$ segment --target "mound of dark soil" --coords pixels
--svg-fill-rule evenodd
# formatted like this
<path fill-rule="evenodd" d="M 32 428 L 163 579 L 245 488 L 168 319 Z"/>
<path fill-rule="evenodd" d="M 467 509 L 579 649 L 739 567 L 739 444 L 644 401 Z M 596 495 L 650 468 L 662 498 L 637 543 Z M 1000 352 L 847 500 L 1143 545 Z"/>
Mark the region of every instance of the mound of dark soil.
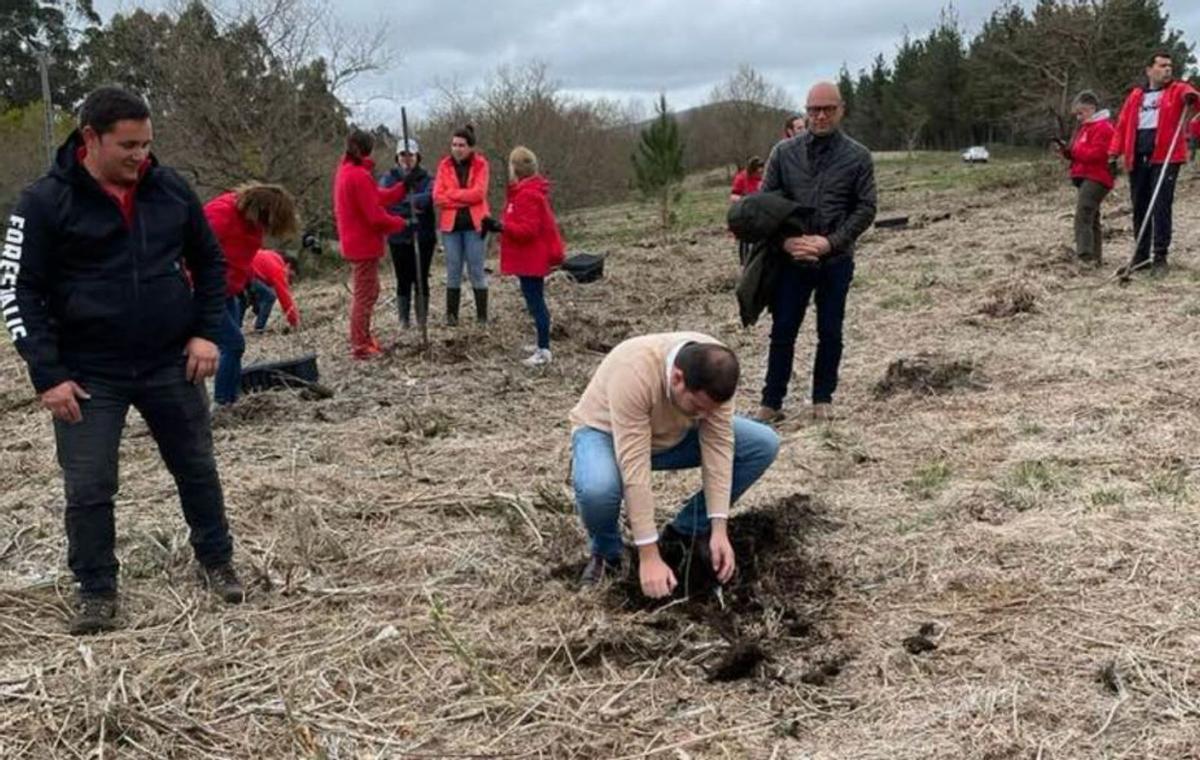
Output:
<path fill-rule="evenodd" d="M 933 395 L 961 388 L 977 390 L 986 386 L 974 361 L 970 359 L 957 359 L 936 353 L 920 353 L 915 356 L 900 358 L 889 364 L 884 376 L 874 387 L 875 398 L 888 398 L 904 390 L 920 395 Z"/>

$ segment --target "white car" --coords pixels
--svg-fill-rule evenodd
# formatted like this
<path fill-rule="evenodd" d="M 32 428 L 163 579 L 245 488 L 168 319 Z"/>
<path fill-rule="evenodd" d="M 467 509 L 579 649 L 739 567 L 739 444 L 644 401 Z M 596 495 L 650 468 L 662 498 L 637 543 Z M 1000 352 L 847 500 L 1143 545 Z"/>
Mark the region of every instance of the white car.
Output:
<path fill-rule="evenodd" d="M 990 160 L 990 155 L 987 149 L 982 146 L 972 146 L 962 153 L 962 160 L 967 163 L 986 163 Z"/>

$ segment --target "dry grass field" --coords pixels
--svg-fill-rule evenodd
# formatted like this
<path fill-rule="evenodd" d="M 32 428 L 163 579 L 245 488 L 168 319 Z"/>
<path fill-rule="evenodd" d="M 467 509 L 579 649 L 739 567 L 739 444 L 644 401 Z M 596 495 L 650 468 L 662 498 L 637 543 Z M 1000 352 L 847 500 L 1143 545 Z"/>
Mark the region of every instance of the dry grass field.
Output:
<path fill-rule="evenodd" d="M 1131 245 L 1125 181 L 1106 203 L 1107 269 L 1085 272 L 1068 259 L 1073 190 L 1037 160 L 961 168 L 952 157 L 887 157 L 878 165 L 884 215 L 910 214 L 908 229 L 870 231 L 862 243 L 850 302 L 838 419 L 818 427 L 804 415 L 814 328 L 804 327 L 779 461 L 739 506 L 733 526 L 741 573 L 720 598 L 701 585 L 691 597 L 656 606 L 639 599 L 630 580 L 581 594 L 573 581 L 586 553 L 571 501 L 567 414 L 605 350 L 631 334 L 679 329 L 708 330 L 738 350 L 746 373 L 738 408 L 753 411 L 764 370 L 768 322 L 741 330 L 734 305 L 735 245 L 722 231 L 724 188 L 697 180 L 679 211 L 681 230 L 666 244 L 651 229 L 651 211 L 631 204 L 574 214 L 564 222 L 573 247 L 610 253 L 603 282 L 581 286 L 556 276 L 546 288 L 555 324 L 554 364 L 539 372 L 518 364 L 532 332 L 515 283 L 494 278 L 492 326 L 434 327 L 428 355 L 382 303 L 376 323 L 392 354 L 377 363 L 351 363 L 346 348 L 348 293 L 340 276 L 300 285 L 303 332 L 249 337 L 248 360 L 316 351 L 334 398 L 315 402 L 286 391 L 249 395 L 213 426 L 240 568 L 253 590 L 245 606 L 226 608 L 198 588 L 174 490 L 142 422 L 132 413 L 123 446 L 118 522 L 125 629 L 82 640 L 64 634 L 71 587 L 64 560 L 61 487 L 48 415 L 38 410 L 11 345 L 0 356 L 0 756 L 7 758 L 980 758 L 1200 758 L 1200 518 L 1196 454 L 1200 415 L 1200 175 L 1187 169 L 1177 197 L 1174 269 L 1167 279 L 1104 284 Z M 662 516 L 699 481 L 692 473 L 656 475 Z"/>

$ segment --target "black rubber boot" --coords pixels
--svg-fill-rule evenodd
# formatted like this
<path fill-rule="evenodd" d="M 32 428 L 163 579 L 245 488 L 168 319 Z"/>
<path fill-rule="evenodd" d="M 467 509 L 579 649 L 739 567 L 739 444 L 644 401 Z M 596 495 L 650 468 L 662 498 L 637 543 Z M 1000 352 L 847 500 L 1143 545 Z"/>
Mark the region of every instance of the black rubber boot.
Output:
<path fill-rule="evenodd" d="M 410 313 L 411 299 L 409 296 L 399 295 L 397 298 L 398 314 L 401 327 L 406 329 L 410 327 Z"/>
<path fill-rule="evenodd" d="M 447 288 L 446 293 L 446 324 L 449 326 L 458 326 L 458 321 L 459 309 L 461 298 L 461 289 L 457 288 Z"/>
<path fill-rule="evenodd" d="M 477 318 L 477 323 L 486 325 L 488 321 L 488 289 L 474 289 L 474 299 Z"/>

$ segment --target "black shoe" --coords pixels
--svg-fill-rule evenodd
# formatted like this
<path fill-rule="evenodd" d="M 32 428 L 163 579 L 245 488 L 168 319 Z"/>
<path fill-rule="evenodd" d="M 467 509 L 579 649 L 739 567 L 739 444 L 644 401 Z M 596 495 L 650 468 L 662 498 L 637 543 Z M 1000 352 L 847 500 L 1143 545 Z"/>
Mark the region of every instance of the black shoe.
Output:
<path fill-rule="evenodd" d="M 613 577 L 619 574 L 621 570 L 621 560 L 612 560 L 599 555 L 592 555 L 582 573 L 580 579 L 581 586 L 594 586 L 599 584 L 609 577 Z"/>
<path fill-rule="evenodd" d="M 116 630 L 119 626 L 116 618 L 117 612 L 117 596 L 105 596 L 80 592 L 77 599 L 74 614 L 69 625 L 69 632 L 73 635 L 87 635 L 107 631 Z"/>
<path fill-rule="evenodd" d="M 198 573 L 204 586 L 220 597 L 227 603 L 234 604 L 243 602 L 245 598 L 245 590 L 231 562 L 208 567 L 200 566 Z"/>
<path fill-rule="evenodd" d="M 486 325 L 488 321 L 488 288 L 479 289 L 474 289 L 474 299 L 477 318 L 477 322 L 482 325 Z"/>
<path fill-rule="evenodd" d="M 1152 277 L 1162 277 L 1168 274 L 1169 270 L 1168 260 L 1166 254 L 1156 254 L 1153 259 L 1150 269 L 1150 273 Z"/>
<path fill-rule="evenodd" d="M 457 326 L 458 322 L 459 310 L 461 298 L 461 289 L 457 288 L 447 288 L 446 293 L 446 326 Z"/>

